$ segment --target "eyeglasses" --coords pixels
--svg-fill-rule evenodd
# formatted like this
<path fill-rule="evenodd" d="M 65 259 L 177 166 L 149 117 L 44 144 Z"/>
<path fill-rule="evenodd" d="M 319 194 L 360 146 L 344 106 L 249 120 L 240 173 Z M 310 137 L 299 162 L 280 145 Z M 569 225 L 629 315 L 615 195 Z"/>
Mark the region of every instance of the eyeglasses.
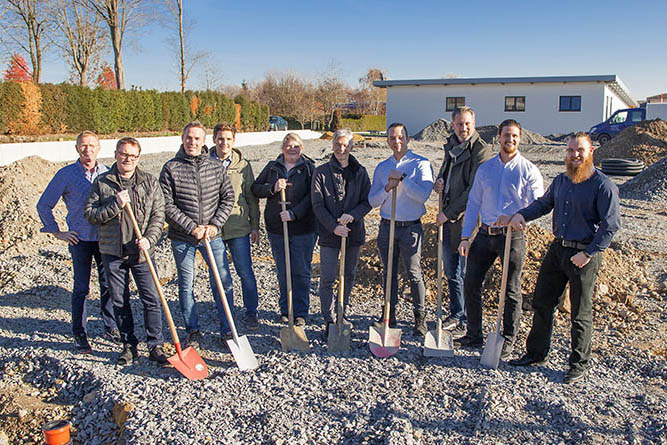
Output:
<path fill-rule="evenodd" d="M 140 155 L 136 155 L 125 153 L 123 153 L 116 151 L 116 154 L 119 155 L 122 160 L 125 160 L 136 161 L 139 159 Z"/>

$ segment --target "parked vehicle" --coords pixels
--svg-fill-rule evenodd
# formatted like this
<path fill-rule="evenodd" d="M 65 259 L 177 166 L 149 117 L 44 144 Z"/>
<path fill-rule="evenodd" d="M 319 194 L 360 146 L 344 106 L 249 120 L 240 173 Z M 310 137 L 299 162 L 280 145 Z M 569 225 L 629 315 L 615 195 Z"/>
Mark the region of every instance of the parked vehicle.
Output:
<path fill-rule="evenodd" d="M 270 116 L 269 121 L 269 131 L 286 131 L 288 128 L 288 124 L 286 120 L 279 116 Z"/>
<path fill-rule="evenodd" d="M 605 121 L 592 127 L 589 131 L 591 138 L 598 141 L 602 145 L 606 143 L 626 128 L 634 125 L 646 119 L 651 120 L 658 119 L 667 120 L 667 103 L 648 103 L 645 107 L 624 109 L 618 110 L 614 113 Z"/>

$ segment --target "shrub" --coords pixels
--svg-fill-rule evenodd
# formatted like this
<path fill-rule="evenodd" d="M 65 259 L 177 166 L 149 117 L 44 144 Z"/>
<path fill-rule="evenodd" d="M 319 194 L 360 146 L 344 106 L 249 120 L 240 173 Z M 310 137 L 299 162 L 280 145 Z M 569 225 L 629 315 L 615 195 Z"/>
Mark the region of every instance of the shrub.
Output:
<path fill-rule="evenodd" d="M 39 84 L 42 97 L 42 105 L 40 110 L 41 116 L 41 125 L 48 131 L 54 133 L 63 133 L 67 131 L 67 116 L 68 112 L 67 107 L 67 100 L 64 86 L 62 84 L 58 85 L 50 84 Z"/>
<path fill-rule="evenodd" d="M 386 116 L 382 115 L 365 115 L 360 119 L 342 119 L 341 124 L 342 128 L 349 128 L 353 131 L 386 131 Z"/>
<path fill-rule="evenodd" d="M 0 133 L 5 134 L 9 132 L 10 124 L 12 120 L 19 116 L 23 102 L 23 95 L 20 85 L 16 82 L 2 82 L 0 85 L 0 99 L 2 106 L 0 106 Z"/>

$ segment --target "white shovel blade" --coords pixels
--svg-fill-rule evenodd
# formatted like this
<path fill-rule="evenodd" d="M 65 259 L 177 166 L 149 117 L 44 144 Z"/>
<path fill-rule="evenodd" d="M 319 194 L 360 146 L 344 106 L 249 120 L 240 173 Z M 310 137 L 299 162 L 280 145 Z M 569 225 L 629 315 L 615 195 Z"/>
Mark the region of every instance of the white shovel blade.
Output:
<path fill-rule="evenodd" d="M 453 345 L 453 339 L 450 331 L 441 330 L 439 340 L 437 337 L 437 329 L 428 332 L 425 337 L 423 356 L 432 357 L 450 357 L 454 356 Z"/>
<path fill-rule="evenodd" d="M 238 345 L 233 339 L 227 340 L 227 344 L 240 370 L 248 370 L 258 368 L 258 362 L 254 353 L 252 350 L 250 345 L 246 336 L 242 336 L 238 338 Z"/>
<path fill-rule="evenodd" d="M 489 334 L 483 351 L 481 356 L 480 363 L 482 366 L 497 370 L 505 337 L 495 332 Z"/>

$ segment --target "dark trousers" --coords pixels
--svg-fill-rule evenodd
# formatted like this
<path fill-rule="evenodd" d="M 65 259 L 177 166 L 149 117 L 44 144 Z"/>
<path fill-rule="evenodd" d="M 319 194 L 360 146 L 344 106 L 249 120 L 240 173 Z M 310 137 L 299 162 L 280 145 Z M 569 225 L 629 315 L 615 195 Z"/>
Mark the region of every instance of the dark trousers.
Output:
<path fill-rule="evenodd" d="M 80 241 L 76 244 L 70 245 L 69 249 L 72 259 L 74 282 L 71 301 L 72 313 L 72 328 L 74 336 L 78 336 L 82 334 L 87 334 L 86 328 L 88 313 L 87 299 L 90 291 L 90 280 L 93 258 L 97 267 L 100 292 L 100 298 L 101 314 L 105 331 L 109 331 L 117 328 L 110 297 L 106 275 L 101 258 L 98 242 L 94 241 Z"/>
<path fill-rule="evenodd" d="M 601 262 L 601 254 L 595 254 L 587 265 L 580 269 L 571 262 L 570 258 L 578 253 L 577 249 L 563 247 L 554 241 L 549 248 L 545 256 L 539 272 L 532 306 L 534 310 L 533 323 L 527 341 L 527 354 L 533 357 L 541 359 L 546 358 L 549 352 L 553 326 L 554 312 L 558 304 L 559 298 L 568 282 L 570 286 L 571 318 L 571 337 L 572 349 L 569 360 L 571 368 L 580 369 L 590 366 L 592 327 L 592 299 L 594 288 Z"/>
<path fill-rule="evenodd" d="M 485 276 L 497 257 L 502 260 L 504 254 L 505 234 L 492 236 L 480 231 L 471 245 L 468 256 L 464 285 L 465 303 L 467 319 L 467 335 L 473 338 L 479 339 L 483 338 L 482 331 L 482 288 Z M 506 293 L 503 316 L 503 327 L 502 334 L 508 341 L 513 342 L 519 328 L 520 322 L 522 297 L 521 290 L 521 274 L 525 251 L 525 241 L 523 232 L 513 232 L 511 241 Z"/>
<path fill-rule="evenodd" d="M 392 273 L 390 289 L 390 305 L 393 311 L 398 303 L 398 286 L 399 258 L 403 261 L 410 284 L 414 312 L 425 313 L 425 297 L 426 291 L 420 263 L 423 234 L 423 228 L 420 222 L 403 227 L 395 226 L 394 245 L 392 267 Z M 386 275 L 388 263 L 389 236 L 390 224 L 384 220 L 380 224 L 377 242 L 378 248 L 383 266 L 383 289 L 386 284 Z"/>
<path fill-rule="evenodd" d="M 108 276 L 110 293 L 114 311 L 121 335 L 121 341 L 125 344 L 138 345 L 138 340 L 134 333 L 134 322 L 130 303 L 129 276 L 131 272 L 138 289 L 138 294 L 143 305 L 144 321 L 148 348 L 163 344 L 161 306 L 158 293 L 150 273 L 149 267 L 145 261 L 138 262 L 138 257 L 123 258 L 104 254 L 102 258 Z"/>

